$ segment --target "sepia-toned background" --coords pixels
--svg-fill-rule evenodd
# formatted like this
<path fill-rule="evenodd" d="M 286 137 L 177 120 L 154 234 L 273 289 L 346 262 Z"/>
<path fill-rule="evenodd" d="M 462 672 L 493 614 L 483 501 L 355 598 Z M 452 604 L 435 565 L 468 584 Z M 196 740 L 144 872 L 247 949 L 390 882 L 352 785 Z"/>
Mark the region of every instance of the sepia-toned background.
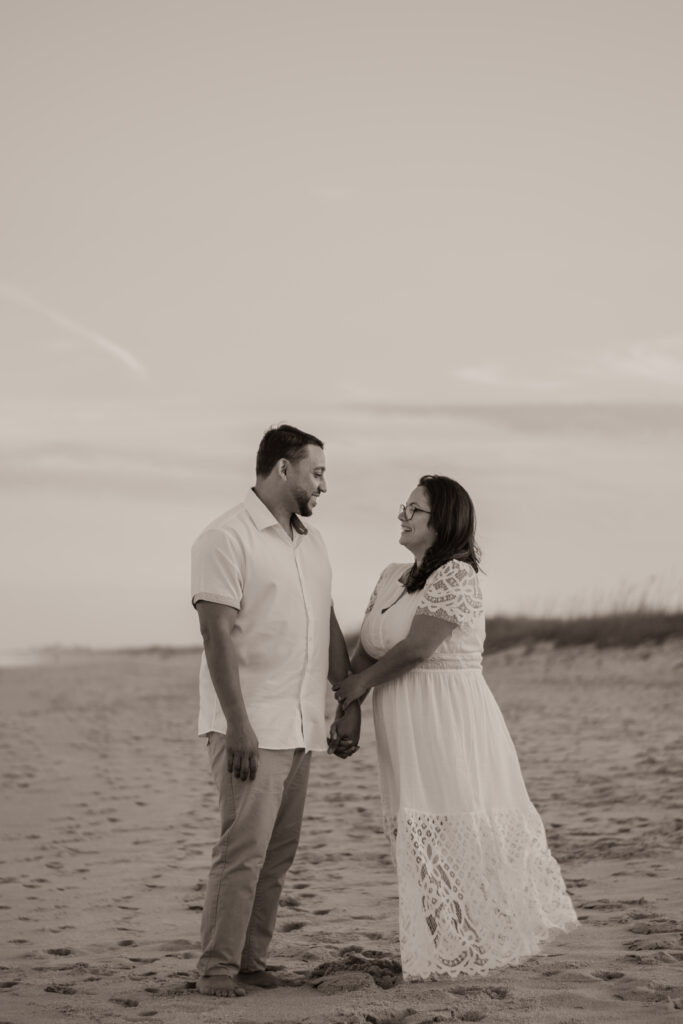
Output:
<path fill-rule="evenodd" d="M 683 1012 L 680 850 L 683 835 L 681 449 L 683 430 L 683 61 L 683 3 L 667 0 L 0 0 L 0 821 L 0 1024 L 117 1023 L 148 1017 L 167 1024 L 430 1024 L 452 1020 L 508 1024 L 657 1024 Z M 469 490 L 477 507 L 487 609 L 492 616 L 484 672 L 509 726 L 528 786 L 582 924 L 518 966 L 483 977 L 405 984 L 400 975 L 396 880 L 381 822 L 372 716 L 366 712 L 358 755 L 346 760 L 315 754 L 301 846 L 284 891 L 270 965 L 293 984 L 225 1004 L 195 992 L 198 924 L 218 815 L 203 742 L 195 737 L 199 633 L 189 594 L 189 544 L 208 521 L 239 501 L 252 483 L 256 448 L 265 428 L 290 421 L 325 440 L 329 488 L 314 513 L 331 552 L 336 610 L 346 634 L 353 635 L 381 567 L 402 557 L 395 513 L 424 472 L 451 474 Z"/>
<path fill-rule="evenodd" d="M 489 609 L 511 613 L 589 612 L 616 603 L 678 604 L 683 571 L 678 522 L 683 488 L 678 462 L 683 423 L 683 137 L 680 126 L 682 7 L 674 2 L 349 2 L 105 2 L 4 0 L 0 8 L 2 164 L 0 255 L 2 559 L 4 600 L 0 648 L 53 644 L 118 645 L 195 642 L 198 633 L 188 598 L 188 547 L 205 522 L 239 500 L 252 481 L 255 448 L 266 427 L 291 421 L 326 441 L 330 487 L 315 516 L 328 541 L 335 569 L 335 599 L 344 628 L 354 629 L 381 566 L 401 557 L 394 512 L 423 471 L 451 474 L 468 487 L 478 508 Z"/>

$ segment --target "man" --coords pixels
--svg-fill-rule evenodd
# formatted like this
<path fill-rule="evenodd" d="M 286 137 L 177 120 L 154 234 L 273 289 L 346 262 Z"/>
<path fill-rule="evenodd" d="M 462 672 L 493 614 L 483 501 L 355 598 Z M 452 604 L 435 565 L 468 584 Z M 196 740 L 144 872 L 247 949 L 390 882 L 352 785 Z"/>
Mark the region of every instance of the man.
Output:
<path fill-rule="evenodd" d="M 344 679 L 350 670 L 347 649 L 331 603 L 331 568 L 319 531 L 305 526 L 326 486 L 323 441 L 292 426 L 282 425 L 265 433 L 256 456 L 256 483 L 243 502 L 208 525 L 192 547 L 192 601 L 198 612 L 204 648 L 200 672 L 199 734 L 206 735 L 212 771 L 218 789 L 221 833 L 213 852 L 202 919 L 198 990 L 205 995 L 230 996 L 246 995 L 245 984 L 271 988 L 278 982 L 265 968 L 283 884 L 298 845 L 312 751 L 327 749 L 324 707 L 328 676 L 333 683 Z M 336 749 L 338 728 L 331 749 L 345 757 L 357 747 L 359 721 L 358 715 Z"/>

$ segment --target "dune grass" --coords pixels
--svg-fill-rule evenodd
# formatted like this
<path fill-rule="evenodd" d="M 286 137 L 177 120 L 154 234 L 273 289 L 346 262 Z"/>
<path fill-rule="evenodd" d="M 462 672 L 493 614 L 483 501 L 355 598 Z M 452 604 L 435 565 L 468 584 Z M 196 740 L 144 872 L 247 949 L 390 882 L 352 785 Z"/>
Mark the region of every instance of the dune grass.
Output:
<path fill-rule="evenodd" d="M 675 637 L 683 637 L 683 613 L 663 610 L 643 609 L 564 618 L 544 618 L 493 616 L 487 620 L 486 654 L 516 646 L 532 647 L 539 643 L 550 643 L 557 647 L 591 644 L 598 648 L 617 647 L 629 648 L 644 644 L 658 644 Z"/>

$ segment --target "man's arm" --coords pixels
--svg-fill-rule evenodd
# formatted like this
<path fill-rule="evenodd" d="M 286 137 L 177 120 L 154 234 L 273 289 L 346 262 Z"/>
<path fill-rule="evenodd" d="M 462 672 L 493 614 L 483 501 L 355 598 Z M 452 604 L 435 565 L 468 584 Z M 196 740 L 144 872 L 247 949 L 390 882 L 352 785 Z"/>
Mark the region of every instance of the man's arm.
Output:
<path fill-rule="evenodd" d="M 331 607 L 330 614 L 329 668 L 328 673 L 328 678 L 331 683 L 336 684 L 342 681 L 351 672 L 351 664 L 346 643 L 335 614 L 334 607 Z"/>
<path fill-rule="evenodd" d="M 337 704 L 337 713 L 328 738 L 328 751 L 342 758 L 350 756 L 357 750 L 361 724 L 360 709 L 358 705 L 352 707 L 342 714 L 341 704 Z M 330 616 L 329 679 L 333 686 L 338 685 L 352 671 L 346 643 L 332 606 Z"/>
<path fill-rule="evenodd" d="M 234 608 L 201 599 L 196 605 L 209 672 L 221 707 L 228 723 L 226 735 L 227 761 L 227 771 L 244 780 L 255 778 L 258 764 L 258 739 L 250 724 L 244 703 L 239 677 L 238 659 L 231 637 L 238 611 Z"/>

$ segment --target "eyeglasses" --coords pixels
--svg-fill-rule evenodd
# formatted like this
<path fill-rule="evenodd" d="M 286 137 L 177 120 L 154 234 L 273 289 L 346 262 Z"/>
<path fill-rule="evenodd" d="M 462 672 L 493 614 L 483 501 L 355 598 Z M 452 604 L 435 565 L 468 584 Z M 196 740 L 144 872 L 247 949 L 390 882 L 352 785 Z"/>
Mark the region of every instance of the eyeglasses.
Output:
<path fill-rule="evenodd" d="M 403 517 L 407 521 L 411 521 L 416 511 L 418 511 L 430 514 L 431 510 L 421 508 L 412 503 L 399 505 L 399 516 Z"/>

